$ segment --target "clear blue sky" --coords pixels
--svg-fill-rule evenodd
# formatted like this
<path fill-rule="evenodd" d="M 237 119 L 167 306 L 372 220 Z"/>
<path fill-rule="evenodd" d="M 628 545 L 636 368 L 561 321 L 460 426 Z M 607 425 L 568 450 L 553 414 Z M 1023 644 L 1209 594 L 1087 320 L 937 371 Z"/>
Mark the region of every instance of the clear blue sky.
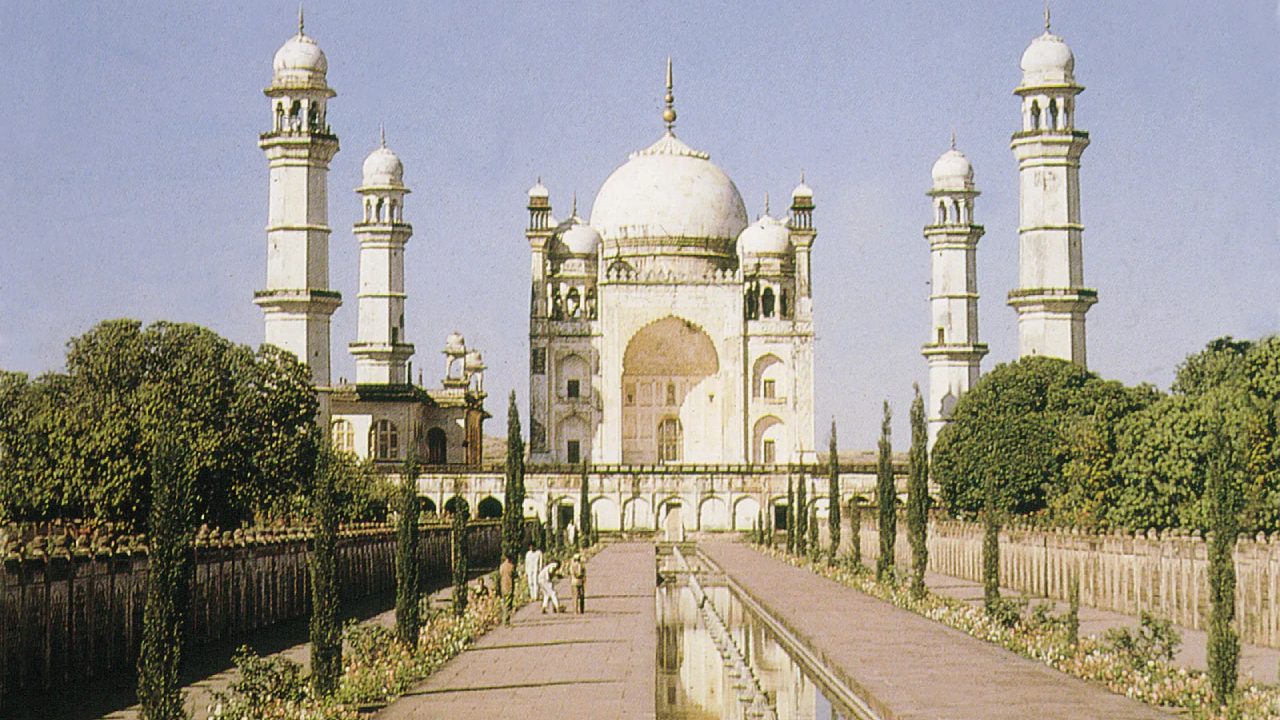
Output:
<path fill-rule="evenodd" d="M 908 2 L 457 2 L 307 3 L 307 31 L 327 52 L 335 90 L 328 118 L 343 144 L 330 174 L 331 285 L 346 297 L 333 325 L 334 376 L 352 376 L 357 259 L 354 237 L 360 162 L 377 144 L 379 122 L 404 163 L 411 194 L 404 214 L 416 229 L 407 254 L 409 339 L 418 345 L 414 365 L 439 378 L 445 334 L 456 328 L 487 355 L 491 412 L 503 418 L 508 390 L 526 395 L 528 247 L 523 236 L 525 192 L 541 175 L 562 218 L 576 190 L 584 215 L 609 172 L 661 134 L 664 59 L 674 57 L 680 138 L 706 152 L 735 180 L 755 218 L 768 191 L 781 206 L 804 168 L 818 205 L 814 262 L 819 438 L 834 415 L 845 446 L 874 447 L 882 397 L 892 401 L 898 445 L 903 445 L 911 383 L 926 381 L 928 251 L 920 230 L 929 218 L 929 169 L 954 129 L 982 190 L 975 215 L 988 231 L 979 248 L 981 335 L 991 348 L 984 370 L 1016 356 L 1015 314 L 1004 301 L 1016 281 L 1017 172 L 1007 142 L 1018 121 L 1018 58 L 1043 25 L 1040 1 Z M 295 30 L 294 2 L 61 2 L 5 0 L 0 15 L 0 368 L 37 373 L 62 368 L 65 341 L 106 318 L 199 322 L 242 344 L 262 342 L 262 313 L 250 300 L 265 278 L 266 163 L 255 142 L 271 119 L 264 88 L 274 52 Z M 1258 337 L 1280 330 L 1280 10 L 1274 0 L 1090 2 L 1055 0 L 1052 27 L 1075 50 L 1079 127 L 1092 132 L 1082 171 L 1086 282 L 1101 298 L 1087 317 L 1090 367 L 1106 377 L 1167 387 L 1177 362 L 1216 336 Z"/>

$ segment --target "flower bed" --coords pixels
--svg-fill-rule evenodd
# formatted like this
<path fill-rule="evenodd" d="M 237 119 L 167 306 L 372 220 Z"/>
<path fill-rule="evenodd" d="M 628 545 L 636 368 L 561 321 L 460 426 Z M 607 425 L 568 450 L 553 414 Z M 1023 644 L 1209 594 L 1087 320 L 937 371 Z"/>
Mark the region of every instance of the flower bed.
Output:
<path fill-rule="evenodd" d="M 991 616 L 982 608 L 930 593 L 919 599 L 911 598 L 906 582 L 877 583 L 868 568 L 841 564 L 830 566 L 757 545 L 760 552 L 947 625 L 1083 679 L 1100 683 L 1111 691 L 1154 706 L 1187 713 L 1193 718 L 1208 720 L 1258 720 L 1280 718 L 1280 688 L 1245 681 L 1232 709 L 1214 707 L 1207 674 L 1172 664 L 1162 653 L 1148 650 L 1134 651 L 1132 635 L 1126 632 L 1080 638 L 1074 645 L 1069 642 L 1064 618 L 1051 616 L 1041 607 L 1032 612 L 1020 612 L 1009 621 Z M 1161 621 L 1144 618 L 1144 629 L 1161 626 Z"/>

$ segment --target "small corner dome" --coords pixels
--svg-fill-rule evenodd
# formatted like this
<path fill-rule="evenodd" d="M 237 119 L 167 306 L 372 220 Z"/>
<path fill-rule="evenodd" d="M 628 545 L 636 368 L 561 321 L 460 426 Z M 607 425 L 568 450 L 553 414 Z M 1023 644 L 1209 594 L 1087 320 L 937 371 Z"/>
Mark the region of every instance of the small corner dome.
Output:
<path fill-rule="evenodd" d="M 529 198 L 549 198 L 549 190 L 539 181 L 534 186 L 529 189 L 528 194 Z"/>
<path fill-rule="evenodd" d="M 974 172 L 971 164 L 963 153 L 953 148 L 944 153 L 934 164 L 932 170 L 933 189 L 941 191 L 965 191 L 973 189 Z"/>
<path fill-rule="evenodd" d="M 792 193 L 793 200 L 799 198 L 805 198 L 812 199 L 813 195 L 813 189 L 802 179 L 800 183 L 795 188 Z"/>
<path fill-rule="evenodd" d="M 464 369 L 470 372 L 478 372 L 486 369 L 481 352 L 478 350 L 471 350 L 466 354 L 464 364 Z"/>
<path fill-rule="evenodd" d="M 1044 85 L 1053 85 L 1074 84 L 1074 58 L 1071 50 L 1062 39 L 1046 31 L 1044 34 L 1034 39 L 1024 53 L 1021 60 L 1021 68 L 1023 72 L 1023 86 L 1028 87 Z"/>
<path fill-rule="evenodd" d="M 590 254 L 594 255 L 601 241 L 601 236 L 596 230 L 575 216 L 570 222 L 570 226 L 560 235 L 560 242 L 568 252 L 580 255 Z"/>
<path fill-rule="evenodd" d="M 390 150 L 384 146 L 376 149 L 366 158 L 362 167 L 363 187 L 403 187 L 403 165 L 400 159 Z"/>
<path fill-rule="evenodd" d="M 277 84 L 286 83 L 291 80 L 318 80 L 322 83 L 328 69 L 327 60 L 324 53 L 313 39 L 300 32 L 283 44 L 274 56 L 273 67 Z"/>
<path fill-rule="evenodd" d="M 792 249 L 789 229 L 784 223 L 766 214 L 741 232 L 737 241 L 737 248 L 740 255 L 782 255 L 790 253 Z"/>
<path fill-rule="evenodd" d="M 445 354 L 455 354 L 462 355 L 466 353 L 465 341 L 464 337 L 456 331 L 449 334 L 446 341 L 446 345 L 444 351 Z"/>

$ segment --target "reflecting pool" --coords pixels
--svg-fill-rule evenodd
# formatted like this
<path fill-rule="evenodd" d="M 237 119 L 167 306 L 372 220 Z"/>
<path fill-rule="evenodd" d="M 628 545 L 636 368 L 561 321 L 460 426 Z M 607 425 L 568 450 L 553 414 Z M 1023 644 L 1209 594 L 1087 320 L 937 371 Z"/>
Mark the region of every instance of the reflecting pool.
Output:
<path fill-rule="evenodd" d="M 657 588 L 656 603 L 658 640 L 657 645 L 656 713 L 659 720 L 712 719 L 836 720 L 846 718 L 776 640 L 769 630 L 735 597 L 729 587 L 704 578 L 700 581 L 691 574 L 664 574 L 664 582 Z"/>

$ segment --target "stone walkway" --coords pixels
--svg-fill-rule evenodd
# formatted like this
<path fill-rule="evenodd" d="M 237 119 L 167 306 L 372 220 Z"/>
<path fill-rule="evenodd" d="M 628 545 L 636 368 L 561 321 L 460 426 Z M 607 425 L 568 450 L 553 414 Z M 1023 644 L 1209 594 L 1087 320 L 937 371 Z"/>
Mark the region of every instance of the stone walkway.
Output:
<path fill-rule="evenodd" d="M 748 545 L 713 539 L 700 544 L 705 553 L 723 568 L 732 579 L 800 639 L 885 720 L 913 718 L 963 718 L 967 720 L 1153 720 L 1170 718 L 1168 714 L 1076 679 L 1014 653 L 757 552 Z"/>
<path fill-rule="evenodd" d="M 1278 682 L 1277 674 L 1280 669 L 1280 649 L 1242 643 L 1239 669 L 1240 677 L 1272 685 Z M 926 573 L 926 584 L 932 592 L 980 606 L 983 601 L 983 591 L 980 583 L 935 573 Z M 1083 606 L 1080 606 L 1080 635 L 1103 635 L 1110 627 L 1140 627 L 1139 619 L 1130 615 Z M 1207 658 L 1208 632 L 1179 627 L 1177 629 L 1182 638 L 1174 662 L 1183 666 L 1204 671 L 1208 668 Z M 1031 603 L 1051 603 L 1056 614 L 1067 611 L 1067 603 L 1040 598 L 1032 598 Z M 1005 589 L 1004 597 L 1015 598 L 1020 596 L 1016 591 Z"/>
<path fill-rule="evenodd" d="M 656 571 L 654 546 L 650 543 L 610 544 L 588 562 L 586 614 L 541 614 L 538 606 L 532 603 L 516 614 L 512 627 L 497 627 L 413 690 L 374 716 L 380 720 L 449 718 L 455 720 L 474 718 L 609 720 L 654 719 L 656 643 L 655 591 Z M 568 604 L 568 583 L 562 583 L 561 598 Z"/>

